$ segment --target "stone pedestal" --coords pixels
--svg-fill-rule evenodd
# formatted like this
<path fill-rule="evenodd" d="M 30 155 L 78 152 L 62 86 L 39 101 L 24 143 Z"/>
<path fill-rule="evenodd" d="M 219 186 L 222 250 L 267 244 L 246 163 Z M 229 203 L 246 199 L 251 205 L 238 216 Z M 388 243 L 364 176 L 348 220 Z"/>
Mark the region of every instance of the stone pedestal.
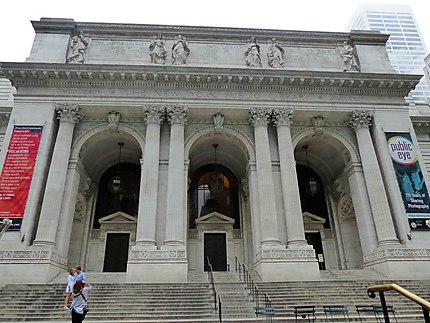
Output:
<path fill-rule="evenodd" d="M 0 284 L 22 284 L 47 283 L 63 272 L 66 276 L 67 270 L 67 263 L 65 258 L 55 251 L 36 247 L 30 247 L 24 250 L 14 250 L 0 251 Z"/>
<path fill-rule="evenodd" d="M 188 262 L 185 255 L 185 250 L 143 250 L 139 251 L 134 249 L 131 252 L 127 268 L 126 282 L 168 282 L 175 283 L 187 282 L 188 268 Z"/>
<path fill-rule="evenodd" d="M 364 257 L 364 268 L 370 268 L 384 275 L 390 279 L 430 279 L 430 249 L 419 248 L 385 247 L 380 246 L 372 253 Z"/>
<path fill-rule="evenodd" d="M 315 253 L 311 246 L 309 249 L 286 249 L 264 248 L 264 245 L 263 248 L 255 259 L 254 269 L 258 274 L 262 281 L 286 281 L 309 280 L 318 280 L 320 277 L 320 273 L 317 260 L 315 257 Z"/>

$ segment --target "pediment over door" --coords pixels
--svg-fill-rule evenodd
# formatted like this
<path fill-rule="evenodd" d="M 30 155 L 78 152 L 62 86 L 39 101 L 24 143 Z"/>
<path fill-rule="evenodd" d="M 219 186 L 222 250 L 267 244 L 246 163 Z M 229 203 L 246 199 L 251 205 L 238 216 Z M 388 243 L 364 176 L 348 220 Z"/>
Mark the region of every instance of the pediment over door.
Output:
<path fill-rule="evenodd" d="M 303 212 L 303 219 L 305 231 L 308 230 L 315 230 L 319 231 L 323 230 L 326 219 L 323 218 L 309 212 Z"/>
<path fill-rule="evenodd" d="M 106 233 L 131 233 L 131 241 L 135 241 L 135 237 L 137 228 L 137 217 L 128 214 L 121 211 L 119 211 L 99 219 L 100 227 L 100 239 L 103 240 L 106 238 Z"/>
<path fill-rule="evenodd" d="M 229 217 L 218 212 L 212 212 L 205 215 L 195 220 L 196 226 L 197 226 L 197 230 L 202 231 L 232 231 L 235 220 Z"/>
<path fill-rule="evenodd" d="M 104 217 L 99 219 L 100 226 L 101 225 L 105 224 L 120 223 L 137 223 L 137 218 L 121 211 L 120 211 L 113 213 Z"/>

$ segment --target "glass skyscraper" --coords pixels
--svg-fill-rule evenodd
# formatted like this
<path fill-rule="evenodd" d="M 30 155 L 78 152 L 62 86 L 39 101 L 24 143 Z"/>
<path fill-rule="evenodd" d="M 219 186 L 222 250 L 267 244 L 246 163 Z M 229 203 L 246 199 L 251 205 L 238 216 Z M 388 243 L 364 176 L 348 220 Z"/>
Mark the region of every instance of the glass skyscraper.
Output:
<path fill-rule="evenodd" d="M 390 35 L 386 48 L 392 65 L 395 70 L 400 73 L 417 74 L 423 74 L 424 61 L 427 51 L 414 17 L 411 7 L 407 5 L 385 5 L 370 4 L 360 6 L 355 13 L 348 26 L 348 30 L 376 30 Z M 429 103 L 430 97 L 430 89 L 427 81 L 424 76 L 420 82 L 408 97 L 417 103 Z"/>

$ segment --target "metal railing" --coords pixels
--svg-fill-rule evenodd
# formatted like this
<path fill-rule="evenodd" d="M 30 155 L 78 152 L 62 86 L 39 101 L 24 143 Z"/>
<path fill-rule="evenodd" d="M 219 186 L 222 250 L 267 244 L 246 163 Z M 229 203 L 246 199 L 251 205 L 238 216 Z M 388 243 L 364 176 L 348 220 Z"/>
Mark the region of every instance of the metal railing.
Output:
<path fill-rule="evenodd" d="M 219 322 L 222 323 L 222 299 L 217 289 L 215 281 L 214 276 L 213 268 L 210 262 L 209 257 L 207 257 L 207 261 L 210 271 L 208 271 L 208 278 L 209 278 L 214 296 L 214 307 L 216 312 L 218 312 Z"/>
<path fill-rule="evenodd" d="M 274 314 L 274 310 L 272 306 L 272 301 L 268 293 L 262 293 L 255 282 L 246 266 L 246 265 L 240 263 L 237 257 L 235 257 L 235 270 L 238 274 L 240 279 L 245 283 L 246 287 L 249 291 L 255 304 L 256 314 L 263 314 L 269 316 L 270 322 Z M 264 301 L 264 306 L 260 306 L 260 299 L 261 295 Z"/>
<path fill-rule="evenodd" d="M 427 301 L 420 297 L 401 287 L 396 284 L 385 284 L 383 285 L 376 285 L 372 286 L 367 289 L 368 296 L 371 298 L 375 298 L 376 296 L 375 292 L 379 292 L 384 318 L 385 323 L 389 323 L 390 321 L 387 306 L 385 299 L 384 292 L 387 291 L 393 290 L 416 303 L 422 307 L 423 314 L 425 323 L 430 323 L 429 313 L 430 307 L 430 302 Z"/>

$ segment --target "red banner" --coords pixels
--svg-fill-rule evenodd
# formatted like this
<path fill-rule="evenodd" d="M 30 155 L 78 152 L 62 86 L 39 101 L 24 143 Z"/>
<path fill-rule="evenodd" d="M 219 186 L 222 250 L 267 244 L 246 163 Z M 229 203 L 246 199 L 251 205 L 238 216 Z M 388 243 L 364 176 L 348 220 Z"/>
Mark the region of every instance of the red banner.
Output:
<path fill-rule="evenodd" d="M 10 218 L 15 223 L 20 222 L 23 217 L 31 182 L 42 133 L 42 126 L 15 126 L 8 148 L 0 179 L 0 218 Z"/>

